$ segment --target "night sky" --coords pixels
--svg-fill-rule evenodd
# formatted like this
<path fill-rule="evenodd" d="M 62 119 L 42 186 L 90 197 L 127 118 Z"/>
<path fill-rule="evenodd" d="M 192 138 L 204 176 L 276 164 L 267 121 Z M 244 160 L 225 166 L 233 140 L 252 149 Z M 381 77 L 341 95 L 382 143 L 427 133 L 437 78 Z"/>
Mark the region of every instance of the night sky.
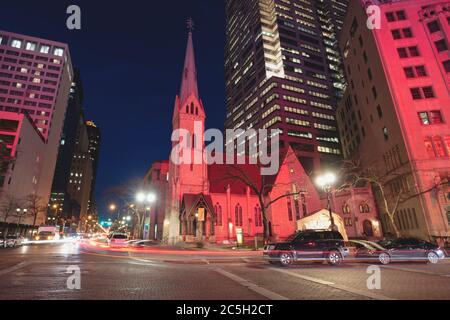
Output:
<path fill-rule="evenodd" d="M 20 1 L 0 1 L 0 29 L 62 42 L 69 43 L 73 64 L 81 70 L 85 96 L 84 105 L 86 117 L 97 123 L 102 131 L 102 143 L 96 193 L 101 215 L 106 216 L 105 207 L 111 199 L 106 191 L 143 175 L 154 160 L 168 159 L 170 151 L 171 120 L 175 96 L 179 91 L 187 37 L 186 21 L 189 16 L 195 20 L 194 42 L 196 53 L 200 92 L 207 112 L 207 126 L 222 129 L 225 117 L 223 50 L 225 39 L 224 2 L 220 0 L 171 0 L 167 1 L 143 0 L 111 1 L 95 0 L 71 1 L 57 0 L 24 0 Z M 82 30 L 69 31 L 66 27 L 66 8 L 73 4 L 80 5 L 82 13 Z"/>

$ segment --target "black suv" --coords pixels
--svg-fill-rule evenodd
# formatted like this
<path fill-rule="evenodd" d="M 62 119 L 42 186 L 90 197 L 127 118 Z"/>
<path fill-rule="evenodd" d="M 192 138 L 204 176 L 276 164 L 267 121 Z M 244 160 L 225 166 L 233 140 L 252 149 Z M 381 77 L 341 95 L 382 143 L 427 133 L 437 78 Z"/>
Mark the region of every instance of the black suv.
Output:
<path fill-rule="evenodd" d="M 298 261 L 310 261 L 314 262 L 321 261 L 326 261 L 331 265 L 339 265 L 348 253 L 348 251 L 345 247 L 342 235 L 336 231 L 320 231 L 315 230 L 311 231 L 301 231 L 289 237 L 285 242 L 268 244 L 264 249 L 264 257 L 272 264 L 280 264 L 283 266 L 288 266 Z"/>

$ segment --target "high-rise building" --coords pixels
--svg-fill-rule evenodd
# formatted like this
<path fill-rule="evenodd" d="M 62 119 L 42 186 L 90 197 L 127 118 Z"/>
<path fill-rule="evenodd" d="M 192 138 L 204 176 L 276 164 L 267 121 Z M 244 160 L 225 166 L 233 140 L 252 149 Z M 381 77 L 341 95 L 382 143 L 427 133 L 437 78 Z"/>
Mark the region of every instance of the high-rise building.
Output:
<path fill-rule="evenodd" d="M 341 35 L 340 42 L 344 65 L 349 85 L 337 113 L 344 154 L 347 159 L 357 160 L 363 169 L 381 176 L 386 196 L 392 209 L 398 199 L 402 199 L 394 217 L 394 224 L 390 220 L 382 198 L 378 198 L 385 233 L 395 233 L 394 225 L 402 235 L 433 239 L 443 242 L 450 237 L 450 188 L 440 185 L 450 176 L 450 98 L 449 93 L 450 53 L 448 44 L 450 39 L 450 2 L 439 0 L 418 0 L 412 1 L 401 0 L 397 1 L 352 1 Z M 381 28 L 367 28 L 368 16 L 365 10 L 374 11 L 368 5 L 377 5 L 381 12 Z M 376 193 L 380 195 L 379 188 Z"/>
<path fill-rule="evenodd" d="M 42 199 L 42 203 L 46 205 L 49 200 L 63 125 L 68 102 L 70 89 L 73 79 L 73 70 L 69 50 L 66 44 L 8 32 L 0 30 L 0 111 L 22 114 L 27 114 L 45 141 L 45 148 L 38 160 L 42 164 L 39 174 L 27 178 L 31 180 L 35 179 L 37 187 L 33 193 Z M 20 157 L 26 157 L 27 150 L 22 150 L 22 155 L 18 153 L 16 161 L 20 161 Z M 38 219 L 37 223 L 44 222 Z"/>
<path fill-rule="evenodd" d="M 227 118 L 225 126 L 228 129 L 258 129 L 262 128 L 279 129 L 281 147 L 292 146 L 307 172 L 317 170 L 322 165 L 333 163 L 341 158 L 341 150 L 336 123 L 335 115 L 337 103 L 345 86 L 337 40 L 337 35 L 342 26 L 347 7 L 348 0 L 226 0 L 226 16 L 227 38 L 225 52 L 225 65 Z"/>
<path fill-rule="evenodd" d="M 79 71 L 75 69 L 75 74 L 70 91 L 69 101 L 59 147 L 58 158 L 54 175 L 50 203 L 49 215 L 54 215 L 61 216 L 68 220 L 75 220 L 72 222 L 77 223 L 77 218 L 79 218 L 81 209 L 80 204 L 75 201 L 71 196 L 68 189 L 69 185 L 71 169 L 74 154 L 76 150 L 77 134 L 80 121 L 82 116 L 83 90 Z"/>
<path fill-rule="evenodd" d="M 79 218 L 82 219 L 88 216 L 88 211 L 91 193 L 93 176 L 93 163 L 89 151 L 89 140 L 88 131 L 84 115 L 82 115 L 79 120 L 79 124 L 77 130 L 77 136 L 75 146 L 75 150 L 72 158 L 68 191 L 71 196 L 80 206 L 80 214 Z"/>
<path fill-rule="evenodd" d="M 97 173 L 98 169 L 99 159 L 100 154 L 101 134 L 100 128 L 92 121 L 88 120 L 90 121 L 86 121 L 86 125 L 87 129 L 89 144 L 89 153 L 91 160 L 93 169 L 92 174 L 92 178 L 90 199 L 88 211 L 91 215 L 96 213 L 95 189 Z"/>

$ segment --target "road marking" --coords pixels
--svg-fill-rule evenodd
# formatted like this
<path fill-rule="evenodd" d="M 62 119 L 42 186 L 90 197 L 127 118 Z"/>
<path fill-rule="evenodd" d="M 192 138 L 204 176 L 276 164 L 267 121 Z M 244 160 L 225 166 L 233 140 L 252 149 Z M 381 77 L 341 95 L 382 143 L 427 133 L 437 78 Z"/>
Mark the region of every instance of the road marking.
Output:
<path fill-rule="evenodd" d="M 383 265 L 379 264 L 380 267 L 385 269 L 389 269 L 398 271 L 402 271 L 415 273 L 429 275 L 443 277 L 450 277 L 450 275 L 438 273 L 431 272 L 422 270 L 418 270 L 400 267 L 395 266 L 391 265 Z M 347 265 L 357 266 L 362 264 L 349 264 Z M 367 266 L 371 264 L 363 264 Z"/>
<path fill-rule="evenodd" d="M 316 278 L 303 275 L 295 273 L 290 271 L 273 268 L 269 268 L 271 269 L 278 272 L 287 274 L 301 279 L 316 283 L 324 285 L 334 285 L 334 283 Z"/>
<path fill-rule="evenodd" d="M 11 267 L 1 270 L 0 271 L 0 276 L 13 272 L 22 268 L 26 266 L 28 263 L 24 261 L 21 262 Z"/>
<path fill-rule="evenodd" d="M 319 284 L 328 286 L 333 288 L 351 293 L 362 296 L 372 299 L 377 300 L 395 300 L 395 299 L 379 294 L 374 293 L 348 287 L 344 285 L 336 284 L 335 283 L 320 279 L 299 274 L 291 271 L 283 270 L 275 268 L 270 268 L 271 270 L 282 273 L 308 281 Z"/>
<path fill-rule="evenodd" d="M 447 275 L 438 273 L 428 272 L 430 271 L 417 270 L 405 268 L 390 266 L 383 265 L 380 267 L 387 269 L 409 272 L 422 274 L 435 276 L 444 277 L 450 277 L 450 275 Z"/>
<path fill-rule="evenodd" d="M 226 271 L 222 269 L 219 268 L 215 270 L 215 271 L 224 276 L 249 289 L 271 300 L 291 300 L 288 298 L 271 291 L 257 285 L 245 279 Z"/>

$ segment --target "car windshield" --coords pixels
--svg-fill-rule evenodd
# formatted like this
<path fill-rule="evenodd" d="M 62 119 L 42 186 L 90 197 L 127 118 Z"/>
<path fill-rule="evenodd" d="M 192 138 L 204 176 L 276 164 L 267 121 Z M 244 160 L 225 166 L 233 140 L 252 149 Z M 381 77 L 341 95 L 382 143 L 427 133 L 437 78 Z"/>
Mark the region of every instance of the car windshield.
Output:
<path fill-rule="evenodd" d="M 42 236 L 53 235 L 53 233 L 48 231 L 44 231 L 42 232 L 41 232 L 37 235 Z"/>
<path fill-rule="evenodd" d="M 7 239 L 16 239 L 19 237 L 14 235 L 13 235 L 9 235 L 8 234 Z"/>
<path fill-rule="evenodd" d="M 296 233 L 292 234 L 286 238 L 287 243 L 288 242 L 291 242 L 295 240 L 295 239 L 299 234 L 300 233 Z"/>
<path fill-rule="evenodd" d="M 126 235 L 116 234 L 117 235 L 113 235 L 113 239 L 127 239 L 127 236 Z"/>

